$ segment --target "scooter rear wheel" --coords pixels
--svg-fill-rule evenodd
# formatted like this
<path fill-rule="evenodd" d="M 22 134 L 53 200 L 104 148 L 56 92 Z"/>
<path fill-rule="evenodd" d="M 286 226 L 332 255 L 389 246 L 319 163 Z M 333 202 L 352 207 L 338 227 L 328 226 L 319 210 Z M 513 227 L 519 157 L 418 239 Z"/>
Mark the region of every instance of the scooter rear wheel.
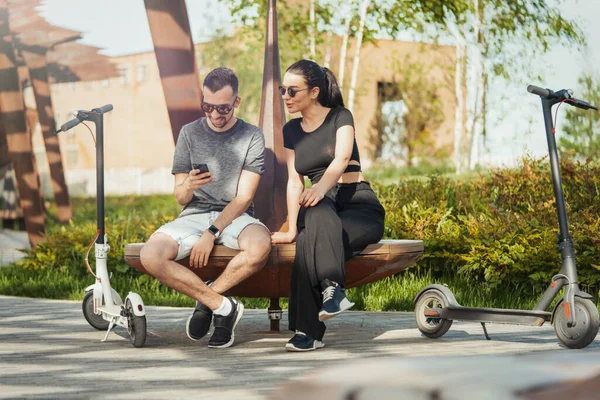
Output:
<path fill-rule="evenodd" d="M 145 316 L 139 316 L 135 315 L 131 301 L 127 298 L 126 304 L 128 319 L 128 331 L 131 343 L 137 348 L 141 347 L 145 344 L 147 331 L 147 322 Z"/>
<path fill-rule="evenodd" d="M 559 340 L 567 347 L 573 349 L 579 349 L 584 348 L 590 344 L 595 338 L 599 330 L 600 322 L 599 314 L 595 304 L 591 300 L 575 297 L 575 310 L 576 324 L 573 328 L 568 326 L 564 308 L 564 299 L 557 307 L 554 315 L 553 322 L 555 332 Z"/>
<path fill-rule="evenodd" d="M 93 290 L 89 290 L 89 291 L 85 293 L 82 303 L 82 310 L 85 318 L 90 325 L 97 330 L 101 330 L 106 331 L 109 325 L 109 321 L 107 321 L 100 315 L 94 314 L 93 294 Z M 104 297 L 102 297 L 102 306 L 104 303 Z"/>
<path fill-rule="evenodd" d="M 448 331 L 454 321 L 441 318 L 433 318 L 425 315 L 426 309 L 431 308 L 441 309 L 448 306 L 449 302 L 445 295 L 439 291 L 434 289 L 431 289 L 424 292 L 419 298 L 415 307 L 415 317 L 418 328 L 425 337 L 432 338 L 438 338 L 444 335 Z"/>

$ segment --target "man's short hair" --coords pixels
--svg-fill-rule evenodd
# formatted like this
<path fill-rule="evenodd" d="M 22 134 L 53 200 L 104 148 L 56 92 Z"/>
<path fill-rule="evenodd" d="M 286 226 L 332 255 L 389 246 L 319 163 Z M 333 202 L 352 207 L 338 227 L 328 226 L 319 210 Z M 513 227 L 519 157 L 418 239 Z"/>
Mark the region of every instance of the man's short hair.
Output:
<path fill-rule="evenodd" d="M 203 86 L 209 89 L 212 93 L 219 91 L 229 85 L 232 89 L 235 96 L 238 92 L 238 79 L 234 72 L 230 68 L 221 67 L 213 70 L 204 78 Z"/>

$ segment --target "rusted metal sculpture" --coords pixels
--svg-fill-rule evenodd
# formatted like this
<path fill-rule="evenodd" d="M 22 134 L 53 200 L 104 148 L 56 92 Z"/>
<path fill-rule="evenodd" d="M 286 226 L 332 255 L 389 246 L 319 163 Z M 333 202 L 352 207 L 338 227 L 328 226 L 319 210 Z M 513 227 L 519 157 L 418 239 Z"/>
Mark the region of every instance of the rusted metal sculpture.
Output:
<path fill-rule="evenodd" d="M 282 131 L 285 120 L 285 115 L 283 101 L 278 89 L 281 83 L 280 61 L 278 43 L 278 30 L 276 0 L 269 0 L 266 28 L 266 35 L 264 55 L 263 80 L 263 86 L 259 124 L 265 136 L 265 172 L 261 179 L 260 185 L 256 195 L 256 215 L 272 232 L 288 229 L 285 225 L 287 218 L 286 196 L 287 178 L 287 169 L 284 152 Z"/>
<path fill-rule="evenodd" d="M 278 91 L 281 81 L 280 62 L 278 40 L 278 22 L 276 4 L 276 0 L 269 0 L 267 11 L 262 93 L 259 125 L 265 136 L 265 170 L 255 197 L 256 207 L 256 216 L 273 232 L 286 229 L 287 211 L 286 201 L 287 173 L 283 143 L 282 129 L 285 122 L 285 116 L 282 98 Z M 279 302 L 279 297 L 273 295 L 270 299 L 270 305 L 268 310 L 271 321 L 271 330 L 278 331 L 282 312 Z"/>
<path fill-rule="evenodd" d="M 202 94 L 198 76 L 198 70 L 195 59 L 195 54 L 186 7 L 185 0 L 145 0 L 145 5 L 166 103 L 168 111 L 174 142 L 176 142 L 182 126 L 195 120 L 205 115 L 201 108 Z"/>
<path fill-rule="evenodd" d="M 68 222 L 72 217 L 72 209 L 68 189 L 65 178 L 64 170 L 58 138 L 54 133 L 56 124 L 54 117 L 50 92 L 45 54 L 37 54 L 24 50 L 23 55 L 28 68 L 35 99 L 39 122 L 41 127 L 45 145 L 53 191 L 57 207 L 58 218 L 60 222 Z"/>
<path fill-rule="evenodd" d="M 18 136 L 18 148 L 5 136 L 11 133 L 0 130 L 0 171 L 5 170 L 9 163 L 20 162 L 22 166 L 14 165 L 21 205 L 26 204 L 29 210 L 23 210 L 30 240 L 33 245 L 40 239 L 39 233 L 44 231 L 44 213 L 38 215 L 36 209 L 42 210 L 38 176 L 32 154 L 31 143 L 31 131 L 38 121 L 41 126 L 48 159 L 51 181 L 58 209 L 58 217 L 61 222 L 65 222 L 72 218 L 72 210 L 64 173 L 59 143 L 54 134 L 55 124 L 50 93 L 50 76 L 57 82 L 99 79 L 117 75 L 116 67 L 108 61 L 107 57 L 98 54 L 99 48 L 69 42 L 82 38 L 80 32 L 53 26 L 38 15 L 36 8 L 39 4 L 39 0 L 4 0 L 0 2 L 3 45 L 2 59 L 3 67 L 1 89 L 7 110 L 15 111 L 13 104 L 22 104 L 23 94 L 21 82 L 30 81 L 33 89 L 37 112 L 31 115 L 28 133 L 26 122 L 23 136 Z M 13 129 L 23 129 L 21 118 L 12 113 L 8 122 Z M 20 77 L 14 80 L 14 72 L 18 67 Z M 30 144 L 25 145 L 25 136 Z M 33 161 L 23 161 L 28 157 Z M 17 117 L 20 122 L 15 122 Z"/>
<path fill-rule="evenodd" d="M 34 158 L 30 133 L 27 131 L 23 96 L 21 91 L 12 35 L 9 24 L 9 13 L 7 0 L 0 0 L 0 119 L 2 123 L 11 162 L 15 173 L 17 185 L 20 196 L 20 205 L 24 215 L 26 229 L 31 244 L 34 245 L 41 241 L 45 232 L 44 214 L 38 176 Z"/>

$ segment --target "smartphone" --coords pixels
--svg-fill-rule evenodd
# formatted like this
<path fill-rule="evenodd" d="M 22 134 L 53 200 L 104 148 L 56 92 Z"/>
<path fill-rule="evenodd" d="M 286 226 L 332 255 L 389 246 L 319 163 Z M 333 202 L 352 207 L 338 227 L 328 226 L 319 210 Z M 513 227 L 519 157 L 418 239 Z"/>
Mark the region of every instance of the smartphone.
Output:
<path fill-rule="evenodd" d="M 201 171 L 198 173 L 200 174 L 210 172 L 208 167 L 207 164 L 203 163 L 199 163 L 201 164 L 192 164 L 193 169 Z"/>

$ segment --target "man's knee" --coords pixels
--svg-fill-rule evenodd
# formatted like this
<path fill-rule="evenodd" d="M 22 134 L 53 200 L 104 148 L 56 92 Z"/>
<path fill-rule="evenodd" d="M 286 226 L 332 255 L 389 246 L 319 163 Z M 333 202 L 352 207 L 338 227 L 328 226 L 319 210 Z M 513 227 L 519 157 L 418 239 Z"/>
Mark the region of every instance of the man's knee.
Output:
<path fill-rule="evenodd" d="M 241 250 L 245 252 L 250 259 L 251 263 L 256 264 L 261 269 L 270 253 L 271 247 L 271 238 L 267 229 L 262 226 L 257 224 L 253 224 L 245 228 L 240 235 L 239 239 L 238 239 Z"/>
<path fill-rule="evenodd" d="M 166 261 L 174 260 L 177 253 L 177 244 L 170 238 L 159 238 L 153 237 L 143 246 L 140 252 L 140 260 L 145 269 L 149 272 L 154 275 L 162 270 Z"/>

